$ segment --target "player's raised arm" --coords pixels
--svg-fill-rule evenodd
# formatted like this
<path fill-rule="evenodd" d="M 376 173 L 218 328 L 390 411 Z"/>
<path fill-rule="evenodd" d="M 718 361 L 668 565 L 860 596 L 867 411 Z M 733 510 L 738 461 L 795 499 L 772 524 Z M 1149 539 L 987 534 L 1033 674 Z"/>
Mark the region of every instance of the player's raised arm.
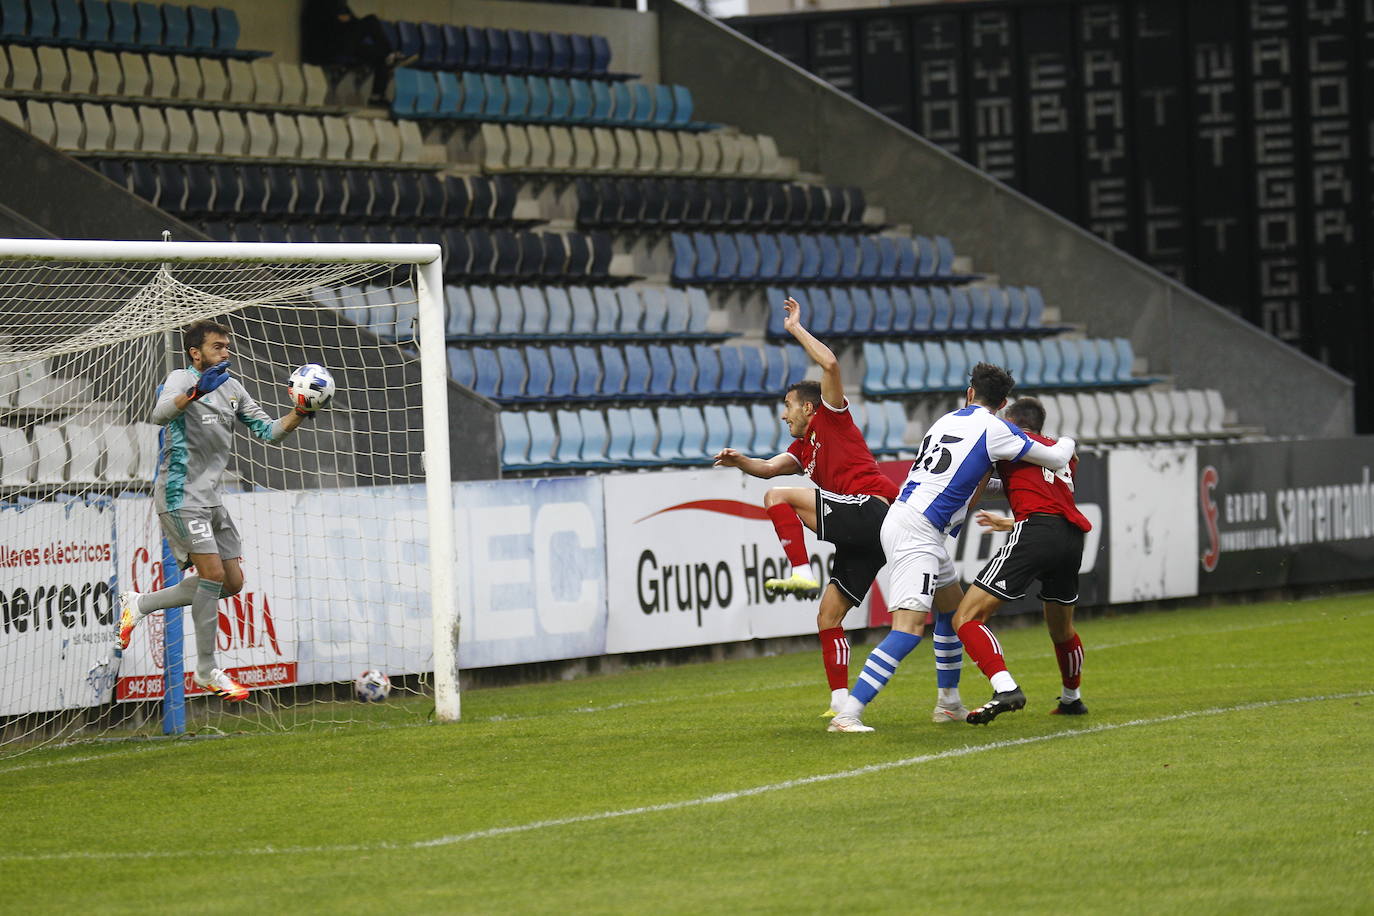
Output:
<path fill-rule="evenodd" d="M 713 467 L 735 467 L 752 476 L 767 479 L 780 475 L 800 473 L 800 464 L 796 457 L 789 452 L 784 452 L 768 459 L 758 458 L 747 456 L 733 448 L 724 448 L 714 456 Z"/>
<path fill-rule="evenodd" d="M 838 360 L 831 349 L 812 335 L 805 327 L 802 322 L 800 302 L 790 297 L 785 300 L 783 307 L 786 313 L 784 328 L 797 340 L 812 361 L 822 369 L 821 388 L 822 398 L 828 406 L 838 409 L 844 408 L 845 398 Z"/>

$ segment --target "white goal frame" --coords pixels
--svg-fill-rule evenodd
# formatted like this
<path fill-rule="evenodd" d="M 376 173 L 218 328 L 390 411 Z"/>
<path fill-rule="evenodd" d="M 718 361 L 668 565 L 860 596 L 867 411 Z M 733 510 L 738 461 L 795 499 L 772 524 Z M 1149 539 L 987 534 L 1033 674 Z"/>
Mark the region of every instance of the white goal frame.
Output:
<path fill-rule="evenodd" d="M 448 389 L 441 247 L 434 244 L 376 244 L 204 242 L 0 239 L 0 260 L 82 262 L 201 262 L 265 263 L 304 262 L 415 265 L 416 273 L 424 454 L 424 469 L 429 537 L 430 590 L 434 670 L 435 716 L 440 721 L 458 721 L 460 713 L 457 649 L 459 621 L 455 600 L 454 559 L 454 528 L 448 421 Z"/>

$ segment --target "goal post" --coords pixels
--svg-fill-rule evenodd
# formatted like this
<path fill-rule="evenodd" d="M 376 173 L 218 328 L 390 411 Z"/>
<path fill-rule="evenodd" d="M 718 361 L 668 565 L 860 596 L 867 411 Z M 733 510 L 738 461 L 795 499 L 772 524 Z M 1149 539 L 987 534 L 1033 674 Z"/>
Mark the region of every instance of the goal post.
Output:
<path fill-rule="evenodd" d="M 165 584 L 148 542 L 159 530 L 151 498 L 159 458 L 150 414 L 156 387 L 165 379 L 169 338 L 179 352 L 182 328 L 197 320 L 226 324 L 233 342 L 231 374 L 272 419 L 289 413 L 285 379 L 299 365 L 317 361 L 334 373 L 339 389 L 331 405 L 278 443 L 247 421 L 233 433 L 225 503 L 243 537 L 244 592 L 221 596 L 216 644 L 220 659 L 238 659 L 254 680 L 248 703 L 198 705 L 201 723 L 251 710 L 270 727 L 347 718 L 348 685 L 365 665 L 399 677 L 402 688 L 432 690 L 436 720 L 455 721 L 460 715 L 445 309 L 440 247 L 427 244 L 325 244 L 0 240 L 0 755 L 66 735 L 135 728 L 152 717 L 151 672 L 140 682 L 129 669 L 169 663 L 162 611 L 151 614 L 136 629 L 131 651 L 140 661 L 101 657 L 113 642 L 120 590 L 153 591 Z M 185 627 L 189 657 L 195 634 L 188 620 Z"/>

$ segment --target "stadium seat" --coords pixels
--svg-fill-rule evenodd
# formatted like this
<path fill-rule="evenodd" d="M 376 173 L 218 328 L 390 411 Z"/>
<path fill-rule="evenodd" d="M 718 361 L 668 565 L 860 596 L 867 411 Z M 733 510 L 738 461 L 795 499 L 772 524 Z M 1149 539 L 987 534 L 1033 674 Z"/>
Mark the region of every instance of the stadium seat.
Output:
<path fill-rule="evenodd" d="M 774 412 L 771 405 L 763 403 L 755 403 L 749 408 L 754 428 L 754 437 L 750 453 L 762 457 L 771 457 L 780 451 L 779 440 L 781 436 L 782 421 Z"/>

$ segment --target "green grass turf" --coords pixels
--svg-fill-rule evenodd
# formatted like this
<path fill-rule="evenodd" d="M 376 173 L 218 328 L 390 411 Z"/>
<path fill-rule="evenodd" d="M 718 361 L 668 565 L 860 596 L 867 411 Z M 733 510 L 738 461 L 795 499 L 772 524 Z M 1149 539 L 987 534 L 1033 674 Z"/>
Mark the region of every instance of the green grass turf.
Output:
<path fill-rule="evenodd" d="M 680 913 L 721 912 L 1370 913 L 1374 903 L 1374 707 L 1367 652 L 1374 641 L 1374 595 L 1312 601 L 1130 615 L 1084 622 L 1086 718 L 1050 717 L 1059 677 L 1044 627 L 1001 629 L 1000 637 L 1031 705 L 984 728 L 928 722 L 935 690 L 929 643 L 918 648 L 864 718 L 879 730 L 869 735 L 828 734 L 819 716 L 827 697 L 818 656 L 811 652 L 468 693 L 461 725 L 357 725 L 305 732 L 172 742 L 119 742 L 46 749 L 0 762 L 0 911 L 352 911 Z M 963 678 L 966 701 L 986 699 L 987 683 L 970 663 Z M 380 721 L 417 719 L 403 704 L 368 712 Z M 847 773 L 851 775 L 780 787 L 783 782 Z M 856 646 L 854 673 L 867 654 Z"/>

